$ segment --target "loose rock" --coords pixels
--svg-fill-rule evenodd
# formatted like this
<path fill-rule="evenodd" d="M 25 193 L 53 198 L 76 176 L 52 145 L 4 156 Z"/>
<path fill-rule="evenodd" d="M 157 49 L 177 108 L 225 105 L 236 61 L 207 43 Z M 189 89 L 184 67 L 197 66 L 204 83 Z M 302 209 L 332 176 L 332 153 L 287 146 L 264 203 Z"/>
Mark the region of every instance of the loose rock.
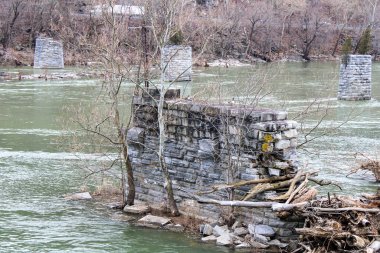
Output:
<path fill-rule="evenodd" d="M 151 226 L 155 226 L 162 227 L 171 222 L 171 219 L 163 217 L 155 216 L 151 215 L 147 215 L 139 220 L 138 223 L 139 225 Z"/>
<path fill-rule="evenodd" d="M 204 242 L 215 242 L 217 239 L 217 237 L 213 235 L 209 235 L 211 236 L 207 236 L 200 239 Z"/>
<path fill-rule="evenodd" d="M 245 235 L 249 233 L 247 229 L 243 227 L 239 227 L 235 229 L 234 232 L 235 235 L 240 236 Z"/>
<path fill-rule="evenodd" d="M 144 204 L 136 204 L 132 206 L 125 206 L 123 210 L 125 213 L 134 214 L 145 214 L 149 212 L 151 210 L 149 206 Z"/>
<path fill-rule="evenodd" d="M 280 247 L 278 248 L 284 248 L 288 246 L 289 245 L 285 243 L 281 243 L 279 240 L 275 239 L 270 241 L 269 240 L 268 245 Z"/>
<path fill-rule="evenodd" d="M 213 229 L 213 234 L 216 236 L 220 236 L 224 234 L 229 234 L 229 230 L 228 230 L 227 226 L 219 227 L 221 226 L 216 225 Z"/>
<path fill-rule="evenodd" d="M 255 235 L 257 234 L 265 236 L 272 237 L 275 235 L 275 232 L 272 227 L 271 227 L 267 225 L 259 225 L 249 224 L 248 229 L 250 234 Z"/>
<path fill-rule="evenodd" d="M 217 240 L 216 245 L 223 246 L 228 246 L 232 244 L 232 239 L 230 234 L 229 233 L 225 233 L 223 234 L 217 238 Z"/>
<path fill-rule="evenodd" d="M 213 234 L 213 227 L 211 225 L 207 224 L 205 224 L 203 228 L 202 233 L 203 235 L 207 235 L 208 236 Z"/>

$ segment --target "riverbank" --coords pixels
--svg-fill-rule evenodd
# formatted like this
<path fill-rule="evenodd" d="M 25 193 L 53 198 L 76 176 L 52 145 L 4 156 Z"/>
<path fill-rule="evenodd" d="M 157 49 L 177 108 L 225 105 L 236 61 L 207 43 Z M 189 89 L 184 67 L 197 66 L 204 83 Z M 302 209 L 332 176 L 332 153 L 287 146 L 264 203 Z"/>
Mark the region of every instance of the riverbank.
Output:
<path fill-rule="evenodd" d="M 239 54 L 225 58 L 219 58 L 214 55 L 206 54 L 199 56 L 195 54 L 193 57 L 193 66 L 200 67 L 236 67 L 247 66 L 260 63 L 273 62 L 309 62 L 302 58 L 302 53 L 297 51 L 292 51 L 285 53 L 272 54 L 270 58 L 265 58 Z M 20 51 L 9 49 L 6 51 L 0 51 L 0 66 L 14 67 L 21 66 L 33 66 L 34 52 L 32 49 L 24 49 Z M 94 62 L 82 60 L 87 58 L 86 56 L 80 57 L 78 55 L 74 58 L 70 52 L 70 55 L 65 55 L 65 66 L 69 67 L 92 66 Z M 341 55 L 335 55 L 335 56 L 323 54 L 312 54 L 310 57 L 310 62 L 340 61 Z M 380 55 L 376 55 L 373 61 L 380 61 Z"/>
<path fill-rule="evenodd" d="M 227 247 L 234 250 L 261 250 L 265 252 L 291 252 L 303 250 L 308 247 L 325 252 L 340 252 L 343 248 L 347 252 L 356 252 L 360 250 L 373 253 L 380 249 L 380 243 L 377 239 L 379 231 L 379 201 L 380 197 L 379 190 L 377 194 L 366 194 L 359 198 L 353 198 L 345 196 L 318 197 L 295 209 L 288 209 L 276 213 L 283 218 L 293 213 L 301 218 L 308 217 L 303 225 L 295 229 L 299 237 L 289 237 L 287 243 L 272 238 L 276 232 L 271 226 L 257 224 L 246 224 L 237 219 L 235 222 L 228 224 L 223 220 L 211 223 L 196 219 L 187 213 L 182 213 L 180 217 L 171 217 L 161 208 L 152 208 L 146 203 L 137 200 L 135 205 L 125 207 L 122 214 L 118 214 L 118 219 L 138 227 L 144 227 L 156 230 L 168 230 L 183 234 L 187 234 L 195 240 L 214 245 Z M 97 194 L 93 201 L 112 209 L 115 214 L 119 213 L 120 203 L 114 201 L 122 197 L 117 195 L 105 196 Z M 82 193 L 83 200 L 89 200 L 88 193 Z"/>

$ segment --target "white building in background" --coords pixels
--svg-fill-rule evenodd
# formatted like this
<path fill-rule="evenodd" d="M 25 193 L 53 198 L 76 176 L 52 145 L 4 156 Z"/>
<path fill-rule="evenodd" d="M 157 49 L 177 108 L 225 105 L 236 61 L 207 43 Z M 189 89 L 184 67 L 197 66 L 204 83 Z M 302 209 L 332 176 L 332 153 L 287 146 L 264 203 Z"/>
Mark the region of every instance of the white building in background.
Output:
<path fill-rule="evenodd" d="M 111 7 L 111 6 L 105 4 L 103 5 L 95 5 L 93 9 L 89 12 L 94 15 L 99 16 L 103 13 L 113 13 L 117 15 L 140 16 L 144 15 L 145 11 L 144 7 L 143 6 L 139 6 L 119 5 L 115 5 Z"/>

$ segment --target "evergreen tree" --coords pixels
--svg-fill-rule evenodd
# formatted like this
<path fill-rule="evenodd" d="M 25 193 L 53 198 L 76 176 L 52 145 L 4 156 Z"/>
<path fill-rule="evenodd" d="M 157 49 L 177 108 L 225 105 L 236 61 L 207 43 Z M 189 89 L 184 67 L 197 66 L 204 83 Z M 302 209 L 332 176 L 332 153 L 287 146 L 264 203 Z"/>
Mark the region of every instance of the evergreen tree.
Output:
<path fill-rule="evenodd" d="M 346 55 L 345 56 L 351 53 L 352 51 L 352 41 L 351 37 L 348 37 L 345 41 L 342 47 L 341 51 L 342 55 Z"/>
<path fill-rule="evenodd" d="M 368 27 L 364 32 L 360 40 L 358 49 L 358 53 L 361 54 L 366 54 L 370 51 L 371 47 L 371 29 Z"/>

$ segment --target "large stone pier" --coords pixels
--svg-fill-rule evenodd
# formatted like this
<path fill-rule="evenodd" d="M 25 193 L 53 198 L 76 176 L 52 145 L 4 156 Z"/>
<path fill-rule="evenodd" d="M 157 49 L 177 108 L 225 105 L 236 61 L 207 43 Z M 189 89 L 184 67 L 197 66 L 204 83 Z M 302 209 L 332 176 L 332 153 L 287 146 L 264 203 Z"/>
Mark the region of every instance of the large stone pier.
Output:
<path fill-rule="evenodd" d="M 192 48 L 189 46 L 174 45 L 165 46 L 162 50 L 161 55 L 161 65 L 163 80 L 168 82 L 177 81 L 190 81 L 192 78 Z"/>
<path fill-rule="evenodd" d="M 347 55 L 343 60 L 340 66 L 339 86 L 338 95 L 339 100 L 371 100 L 371 78 L 372 60 L 370 55 Z"/>
<path fill-rule="evenodd" d="M 36 42 L 34 60 L 34 68 L 64 68 L 63 46 L 62 43 L 50 38 L 40 37 L 36 39 Z"/>
<path fill-rule="evenodd" d="M 230 208 L 212 205 L 200 204 L 192 198 L 191 193 L 210 190 L 213 185 L 253 179 L 265 178 L 275 175 L 283 175 L 296 170 L 297 123 L 287 119 L 287 112 L 268 110 L 259 110 L 248 106 L 226 105 L 210 105 L 179 99 L 179 91 L 171 91 L 165 103 L 164 112 L 166 123 L 165 161 L 169 169 L 173 182 L 175 198 L 182 213 L 206 220 L 214 221 L 227 213 Z M 157 107 L 154 98 L 158 98 L 158 91 L 150 90 L 151 96 L 134 97 L 133 108 L 135 113 L 133 126 L 127 133 L 130 156 L 132 162 L 136 184 L 137 198 L 147 202 L 152 205 L 160 205 L 166 202 L 166 195 L 164 191 L 164 182 L 157 155 L 159 140 L 158 136 Z M 256 224 L 266 224 L 275 228 L 278 237 L 287 237 L 292 235 L 291 228 L 299 225 L 297 221 L 280 220 L 270 208 L 236 208 L 236 212 L 244 222 Z M 206 195 L 210 199 L 227 200 L 234 195 L 236 199 L 240 199 L 242 192 L 219 191 Z M 261 199 L 265 195 L 261 195 L 256 198 Z"/>

